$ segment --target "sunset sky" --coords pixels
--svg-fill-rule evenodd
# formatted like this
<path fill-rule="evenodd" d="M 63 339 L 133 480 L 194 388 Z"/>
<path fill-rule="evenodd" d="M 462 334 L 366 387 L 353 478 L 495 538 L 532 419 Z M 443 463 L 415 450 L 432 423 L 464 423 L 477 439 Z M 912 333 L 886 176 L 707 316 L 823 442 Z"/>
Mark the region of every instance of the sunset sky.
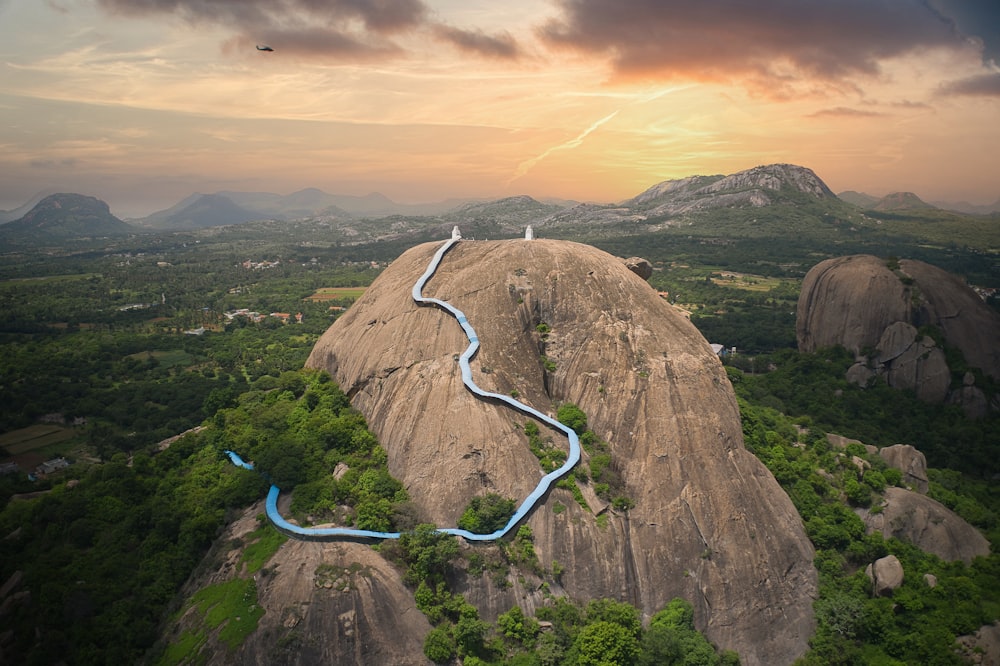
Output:
<path fill-rule="evenodd" d="M 195 192 L 231 190 L 289 193 L 307 187 L 356 196 L 378 191 L 401 203 L 429 202 L 452 197 L 498 197 L 518 194 L 601 202 L 620 201 L 668 178 L 735 172 L 761 164 L 788 162 L 812 168 L 836 192 L 850 189 L 881 195 L 906 189 L 926 199 L 989 203 L 1000 199 L 1000 3 L 993 0 L 118 0 L 0 0 L 0 209 L 15 209 L 40 191 L 69 191 L 98 196 L 120 217 L 147 215 Z"/>

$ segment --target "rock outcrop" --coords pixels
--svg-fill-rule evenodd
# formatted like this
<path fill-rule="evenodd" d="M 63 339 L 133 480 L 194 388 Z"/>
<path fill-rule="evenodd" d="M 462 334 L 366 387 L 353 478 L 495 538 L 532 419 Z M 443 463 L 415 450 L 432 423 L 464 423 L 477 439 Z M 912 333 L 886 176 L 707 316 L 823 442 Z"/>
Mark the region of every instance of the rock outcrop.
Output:
<path fill-rule="evenodd" d="M 483 345 L 472 365 L 476 384 L 487 390 L 510 394 L 542 411 L 554 413 L 561 402 L 575 402 L 588 416 L 590 429 L 610 444 L 614 466 L 635 506 L 627 513 L 606 512 L 600 521 L 565 489 L 554 489 L 527 518 L 541 565 L 548 570 L 559 563 L 561 592 L 579 599 L 610 597 L 633 603 L 648 617 L 679 595 L 694 603 L 697 626 L 722 648 L 738 650 L 744 664 L 788 664 L 805 651 L 814 624 L 811 605 L 817 586 L 812 549 L 796 511 L 771 474 L 743 445 L 738 406 L 721 364 L 697 329 L 618 259 L 592 247 L 558 240 L 461 242 L 449 252 L 423 294 L 445 300 L 465 313 Z M 534 488 L 542 472 L 522 430 L 525 418 L 502 405 L 480 401 L 463 387 L 455 358 L 468 344 L 455 320 L 436 308 L 415 306 L 410 290 L 440 244 L 419 245 L 400 256 L 318 341 L 306 365 L 329 370 L 365 416 L 387 452 L 390 471 L 403 482 L 424 520 L 452 527 L 472 497 L 491 491 L 520 501 Z M 489 619 L 517 604 L 530 611 L 545 600 L 535 588 L 495 589 L 489 580 L 469 577 L 462 592 Z"/>
<path fill-rule="evenodd" d="M 335 664 L 426 666 L 430 663 L 423 655 L 423 640 L 432 627 L 416 606 L 411 590 L 406 587 L 398 570 L 367 545 L 352 543 L 322 543 L 290 540 L 284 543 L 262 571 L 253 575 L 259 604 L 265 611 L 255 630 L 234 651 L 213 632 L 206 636 L 206 647 L 200 651 L 210 665 L 240 664 L 248 666 Z M 239 576 L 247 578 L 242 547 L 216 554 L 214 567 L 200 585 L 224 582 Z M 256 516 L 265 510 L 261 501 L 231 525 L 217 544 L 237 543 L 260 526 Z M 201 620 L 196 615 L 181 617 L 177 629 L 205 633 Z"/>
<path fill-rule="evenodd" d="M 652 274 L 653 270 L 652 266 L 648 260 L 637 257 L 632 257 L 625 260 L 625 265 L 634 273 L 644 280 L 648 281 Z"/>
<path fill-rule="evenodd" d="M 796 325 L 799 350 L 807 352 L 839 344 L 858 355 L 858 363 L 847 372 L 850 380 L 864 386 L 876 375 L 883 376 L 890 386 L 914 390 L 925 402 L 938 403 L 948 400 L 962 404 L 971 416 L 982 415 L 988 400 L 972 381 L 953 391 L 951 374 L 942 345 L 931 336 L 920 332 L 921 327 L 930 326 L 939 331 L 948 344 L 960 350 L 969 365 L 994 378 L 1000 378 L 1000 315 L 990 308 L 959 278 L 924 262 L 903 259 L 890 267 L 885 260 L 869 255 L 853 255 L 823 261 L 811 269 L 804 279 L 798 304 Z"/>
<path fill-rule="evenodd" d="M 972 635 L 963 636 L 958 638 L 958 642 L 962 649 L 963 656 L 972 664 L 987 666 L 1000 664 L 1000 621 L 983 626 Z"/>
<path fill-rule="evenodd" d="M 990 551 L 989 542 L 978 530 L 949 509 L 935 500 L 915 492 L 895 487 L 885 488 L 882 512 L 874 513 L 867 509 L 857 509 L 869 533 L 880 532 L 886 537 L 895 537 L 912 543 L 922 550 L 949 561 L 961 560 L 967 564 L 977 557 L 989 555 Z"/>

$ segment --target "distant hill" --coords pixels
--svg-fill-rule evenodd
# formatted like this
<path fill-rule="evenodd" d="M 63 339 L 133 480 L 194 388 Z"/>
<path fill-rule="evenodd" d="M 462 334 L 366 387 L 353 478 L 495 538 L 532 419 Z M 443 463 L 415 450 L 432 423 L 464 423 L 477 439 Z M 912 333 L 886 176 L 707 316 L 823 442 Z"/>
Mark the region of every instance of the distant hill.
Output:
<path fill-rule="evenodd" d="M 887 195 L 875 203 L 871 208 L 880 211 L 917 211 L 934 209 L 935 207 L 923 201 L 915 194 L 911 192 L 895 192 Z"/>
<path fill-rule="evenodd" d="M 234 203 L 229 197 L 219 194 L 195 194 L 170 208 L 153 214 L 135 222 L 143 228 L 161 230 L 192 230 L 234 224 L 238 224 L 267 217 L 259 213 L 248 210 Z"/>
<path fill-rule="evenodd" d="M 36 194 L 24 204 L 12 210 L 8 210 L 0 211 L 0 225 L 22 218 L 26 214 L 43 199 L 47 196 L 57 193 L 55 190 L 46 190 Z"/>
<path fill-rule="evenodd" d="M 757 229 L 773 222 L 782 223 L 790 215 L 800 222 L 805 219 L 847 220 L 852 213 L 850 206 L 836 197 L 827 185 L 810 169 L 790 164 L 773 164 L 760 166 L 729 175 L 694 176 L 662 182 L 619 204 L 603 205 L 583 204 L 558 212 L 538 224 L 548 232 L 557 229 L 572 229 L 587 236 L 607 236 L 656 231 L 680 226 L 726 234 L 757 235 Z"/>
<path fill-rule="evenodd" d="M 879 200 L 879 198 L 865 193 L 853 191 L 845 191 L 837 194 L 838 198 L 846 202 L 859 207 L 867 209 L 872 208 Z"/>
<path fill-rule="evenodd" d="M 704 209 L 726 207 L 761 207 L 783 200 L 792 192 L 822 199 L 836 199 L 827 185 L 810 169 L 790 164 L 773 164 L 756 167 L 727 176 L 694 176 L 680 180 L 668 181 L 654 186 L 636 197 L 623 202 L 626 207 L 646 209 L 655 214 L 675 214 Z"/>
<path fill-rule="evenodd" d="M 924 202 L 916 195 L 910 192 L 893 193 L 881 198 L 861 192 L 851 191 L 845 191 L 837 194 L 838 198 L 846 202 L 867 210 L 894 211 L 921 211 L 940 210 L 971 215 L 988 215 L 1000 213 L 1000 199 L 991 204 L 985 205 L 978 205 L 963 201 L 959 202 L 943 201 Z"/>
<path fill-rule="evenodd" d="M 78 238 L 121 236 L 136 232 L 135 228 L 111 214 L 108 204 L 92 196 L 70 193 L 58 193 L 44 197 L 23 216 L 0 227 L 0 239 L 8 243 L 43 243 Z"/>
<path fill-rule="evenodd" d="M 973 204 L 966 201 L 955 202 L 945 201 L 936 201 L 930 203 L 938 208 L 967 214 L 980 215 L 987 215 L 1000 213 L 1000 197 L 993 204 L 981 205 Z"/>
<path fill-rule="evenodd" d="M 399 204 L 379 193 L 372 193 L 365 196 L 333 195 L 316 188 L 307 188 L 287 195 L 264 192 L 225 191 L 212 194 L 196 194 L 186 198 L 174 206 L 137 221 L 141 227 L 162 230 L 185 230 L 243 223 L 254 220 L 290 220 L 321 217 L 350 218 L 354 217 L 379 218 L 396 215 L 425 216 L 441 214 L 469 202 L 469 199 L 453 199 L 427 204 Z"/>

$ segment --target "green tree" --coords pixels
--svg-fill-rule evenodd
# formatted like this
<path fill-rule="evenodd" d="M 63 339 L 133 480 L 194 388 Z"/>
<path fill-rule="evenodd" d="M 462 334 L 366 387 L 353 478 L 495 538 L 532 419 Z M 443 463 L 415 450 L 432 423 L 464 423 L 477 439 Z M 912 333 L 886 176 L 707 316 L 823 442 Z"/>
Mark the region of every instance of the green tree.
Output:
<path fill-rule="evenodd" d="M 436 663 L 445 663 L 451 660 L 455 656 L 456 650 L 456 644 L 448 629 L 444 627 L 436 627 L 429 632 L 424 641 L 423 650 L 425 656 L 432 661 Z"/>
<path fill-rule="evenodd" d="M 638 653 L 638 641 L 633 633 L 616 622 L 598 621 L 587 625 L 578 633 L 566 661 L 581 666 L 629 666 L 634 663 Z"/>
<path fill-rule="evenodd" d="M 537 620 L 529 616 L 525 616 L 520 606 L 514 606 L 508 611 L 497 617 L 497 627 L 504 636 L 526 647 L 533 646 L 537 638 L 540 628 Z"/>

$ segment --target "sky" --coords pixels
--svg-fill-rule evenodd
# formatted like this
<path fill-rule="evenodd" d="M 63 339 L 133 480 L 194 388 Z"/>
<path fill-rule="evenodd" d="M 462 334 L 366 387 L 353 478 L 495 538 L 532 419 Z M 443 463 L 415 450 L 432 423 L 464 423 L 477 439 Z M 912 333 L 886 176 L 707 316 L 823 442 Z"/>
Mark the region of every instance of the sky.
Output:
<path fill-rule="evenodd" d="M 662 181 L 694 175 L 728 174 L 763 164 L 787 162 L 812 168 L 834 191 L 855 190 L 877 195 L 910 190 L 925 199 L 990 204 L 1000 196 L 1000 3 L 993 0 L 409 0 L 0 0 L 0 209 L 15 209 L 40 192 L 70 191 L 100 197 L 121 217 L 139 217 L 170 206 L 194 192 L 262 191 L 286 194 L 311 186 L 336 194 L 363 195 L 377 191 L 402 204 L 519 195 L 608 203 L 629 198 Z"/>

